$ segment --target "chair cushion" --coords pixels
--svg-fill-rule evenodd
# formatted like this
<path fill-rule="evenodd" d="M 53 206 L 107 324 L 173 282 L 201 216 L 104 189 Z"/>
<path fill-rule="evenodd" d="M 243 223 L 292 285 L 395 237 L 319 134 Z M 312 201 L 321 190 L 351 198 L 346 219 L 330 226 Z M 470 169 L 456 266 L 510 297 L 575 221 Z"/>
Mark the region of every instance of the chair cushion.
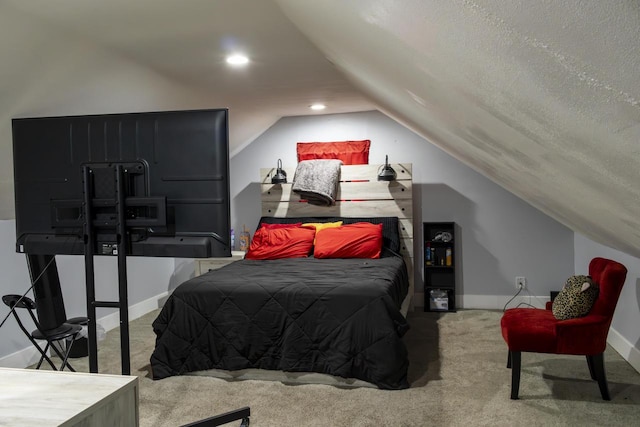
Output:
<path fill-rule="evenodd" d="M 501 324 L 502 334 L 507 344 L 510 351 L 540 352 L 545 353 L 555 353 L 557 345 L 556 327 L 557 321 L 550 310 L 530 308 L 513 308 L 505 311 L 501 320 Z"/>
<path fill-rule="evenodd" d="M 586 316 L 590 311 L 598 295 L 598 286 L 592 281 L 591 277 L 583 275 L 576 275 L 569 278 L 560 292 L 553 301 L 552 308 L 553 315 L 559 320 L 566 320 Z"/>

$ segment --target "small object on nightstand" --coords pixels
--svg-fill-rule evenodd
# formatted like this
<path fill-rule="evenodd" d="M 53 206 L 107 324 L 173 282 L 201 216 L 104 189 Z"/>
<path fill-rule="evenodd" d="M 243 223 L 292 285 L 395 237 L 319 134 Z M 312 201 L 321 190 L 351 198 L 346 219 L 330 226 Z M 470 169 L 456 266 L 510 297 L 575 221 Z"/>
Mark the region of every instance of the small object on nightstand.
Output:
<path fill-rule="evenodd" d="M 244 224 L 243 226 L 243 230 L 240 235 L 240 251 L 245 252 L 247 252 L 249 247 L 250 241 L 250 234 L 248 230 L 248 228 L 247 230 Z"/>

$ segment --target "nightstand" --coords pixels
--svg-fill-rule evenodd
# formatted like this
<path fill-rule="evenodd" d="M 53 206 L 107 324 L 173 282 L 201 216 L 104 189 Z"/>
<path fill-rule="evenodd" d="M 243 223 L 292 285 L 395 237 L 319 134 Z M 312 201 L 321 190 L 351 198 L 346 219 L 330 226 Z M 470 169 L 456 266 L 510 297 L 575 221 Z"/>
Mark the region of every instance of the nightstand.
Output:
<path fill-rule="evenodd" d="M 244 258 L 245 252 L 241 251 L 232 251 L 232 257 L 203 258 L 195 259 L 195 277 L 199 276 L 209 271 L 218 269 L 230 263 Z"/>

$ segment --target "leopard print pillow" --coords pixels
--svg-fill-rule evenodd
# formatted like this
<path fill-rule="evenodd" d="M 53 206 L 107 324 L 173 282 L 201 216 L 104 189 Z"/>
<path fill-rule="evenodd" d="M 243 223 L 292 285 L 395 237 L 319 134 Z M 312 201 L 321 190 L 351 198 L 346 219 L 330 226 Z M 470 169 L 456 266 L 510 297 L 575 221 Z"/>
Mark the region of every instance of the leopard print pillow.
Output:
<path fill-rule="evenodd" d="M 560 292 L 556 297 L 552 305 L 552 312 L 555 318 L 559 320 L 564 320 L 586 316 L 591 309 L 598 295 L 599 288 L 592 280 L 590 276 L 578 275 L 569 278 Z"/>

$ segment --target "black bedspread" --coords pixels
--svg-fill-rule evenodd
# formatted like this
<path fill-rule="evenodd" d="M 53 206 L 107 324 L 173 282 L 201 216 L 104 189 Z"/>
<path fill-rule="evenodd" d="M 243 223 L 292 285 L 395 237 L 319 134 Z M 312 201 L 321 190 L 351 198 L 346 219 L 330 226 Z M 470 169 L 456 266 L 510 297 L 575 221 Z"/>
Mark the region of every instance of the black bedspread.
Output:
<path fill-rule="evenodd" d="M 235 370 L 255 368 L 296 372 L 317 372 L 368 381 L 384 389 L 408 388 L 407 378 L 408 360 L 406 348 L 401 338 L 409 327 L 399 308 L 408 290 L 407 270 L 401 257 L 391 256 L 378 259 L 323 259 L 305 258 L 262 261 L 242 260 L 185 282 L 173 292 L 153 324 L 156 335 L 156 347 L 151 357 L 153 378 L 158 379 L 200 370 L 214 369 Z"/>

